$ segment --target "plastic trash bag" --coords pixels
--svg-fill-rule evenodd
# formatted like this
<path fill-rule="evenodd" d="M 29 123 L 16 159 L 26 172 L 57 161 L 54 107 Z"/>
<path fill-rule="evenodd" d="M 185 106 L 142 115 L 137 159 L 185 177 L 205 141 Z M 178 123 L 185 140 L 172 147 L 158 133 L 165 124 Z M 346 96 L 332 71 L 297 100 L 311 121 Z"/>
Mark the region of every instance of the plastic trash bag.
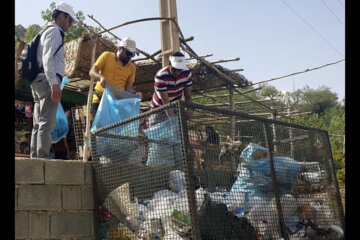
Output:
<path fill-rule="evenodd" d="M 92 124 L 91 131 L 93 131 L 100 128 L 123 120 L 137 115 L 140 113 L 140 101 L 142 100 L 135 95 L 123 90 L 119 89 L 106 85 L 105 90 L 102 97 L 96 114 L 94 120 Z"/>
<path fill-rule="evenodd" d="M 91 127 L 91 132 L 101 128 L 129 118 L 138 115 L 140 112 L 140 101 L 142 100 L 135 95 L 125 91 L 106 85 L 105 90 L 101 99 L 98 109 Z M 104 137 L 96 137 L 97 154 L 108 158 L 112 160 L 115 158 L 118 160 L 125 161 L 128 157 L 133 149 L 135 149 L 137 141 L 118 138 Z M 138 135 L 140 120 L 135 120 L 123 125 L 107 130 L 105 134 L 111 134 L 115 136 L 138 137 Z M 91 149 L 91 143 L 89 138 L 89 145 Z"/>
<path fill-rule="evenodd" d="M 182 191 L 186 190 L 186 186 L 185 173 L 179 170 L 175 170 L 170 172 L 170 189 L 175 192 L 178 193 Z"/>
<path fill-rule="evenodd" d="M 267 149 L 251 142 L 242 152 L 241 156 L 245 161 L 241 164 L 238 165 L 239 176 L 233 185 L 230 192 L 232 193 L 237 192 L 242 192 L 250 194 L 250 197 L 258 196 L 261 197 L 266 197 L 266 194 L 273 189 L 273 185 L 271 175 L 269 159 L 265 158 L 254 160 L 253 155 L 256 150 L 262 150 L 267 151 Z M 300 173 L 302 167 L 300 163 L 289 157 L 273 157 L 275 172 L 280 194 L 289 193 L 292 187 L 292 179 Z"/>
<path fill-rule="evenodd" d="M 56 117 L 56 124 L 55 128 L 51 133 L 52 141 L 50 142 L 55 143 L 56 143 L 66 136 L 69 130 L 69 128 L 68 121 L 62 106 L 61 102 L 59 102 L 59 104 Z M 63 77 L 60 87 L 62 91 L 63 90 L 65 83 L 66 85 L 69 81 L 67 77 Z"/>
<path fill-rule="evenodd" d="M 179 145 L 171 145 L 164 143 L 152 143 L 149 151 L 148 158 L 146 165 L 169 166 L 182 166 L 182 151 L 180 145 L 181 140 L 180 136 L 180 132 L 179 121 L 178 116 L 172 116 L 164 121 L 159 123 L 152 127 L 143 131 L 149 139 L 172 143 L 178 143 Z"/>

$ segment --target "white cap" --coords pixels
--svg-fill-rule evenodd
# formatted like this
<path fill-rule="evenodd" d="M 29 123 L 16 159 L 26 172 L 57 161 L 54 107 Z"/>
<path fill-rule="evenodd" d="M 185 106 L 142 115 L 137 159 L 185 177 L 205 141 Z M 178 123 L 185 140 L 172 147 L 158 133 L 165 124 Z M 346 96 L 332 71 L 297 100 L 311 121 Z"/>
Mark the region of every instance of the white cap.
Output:
<path fill-rule="evenodd" d="M 73 9 L 73 7 L 72 7 L 66 3 L 62 2 L 57 2 L 59 3 L 56 3 L 54 8 L 53 11 L 56 10 L 58 10 L 66 13 L 69 14 L 72 19 L 74 23 L 74 24 L 78 22 L 77 18 L 76 20 L 76 15 Z"/>
<path fill-rule="evenodd" d="M 119 47 L 123 47 L 127 49 L 129 51 L 133 53 L 137 53 L 135 54 L 139 55 L 138 51 L 136 49 L 136 45 L 135 41 L 128 37 L 126 37 L 122 39 L 119 44 Z"/>
<path fill-rule="evenodd" d="M 188 70 L 187 66 L 186 68 L 186 64 L 185 57 L 183 56 L 171 56 L 170 55 L 169 60 L 171 63 L 172 67 L 176 68 L 177 69 Z"/>

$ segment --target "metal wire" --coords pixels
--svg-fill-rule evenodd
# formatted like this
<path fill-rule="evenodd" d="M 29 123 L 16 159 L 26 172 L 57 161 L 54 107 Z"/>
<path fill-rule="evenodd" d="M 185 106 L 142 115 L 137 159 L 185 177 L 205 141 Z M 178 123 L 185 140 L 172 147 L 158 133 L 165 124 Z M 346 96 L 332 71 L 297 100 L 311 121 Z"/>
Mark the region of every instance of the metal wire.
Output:
<path fill-rule="evenodd" d="M 176 102 L 97 130 L 91 134 L 92 153 L 99 204 L 101 210 L 102 238 L 111 239 L 121 238 L 126 239 L 314 239 L 316 238 L 339 239 L 344 227 L 344 217 L 327 132 L 321 130 L 250 116 L 246 114 L 210 108 L 195 104 Z M 191 109 L 193 115 L 187 115 Z M 167 116 L 174 112 L 172 118 Z"/>
<path fill-rule="evenodd" d="M 86 123 L 86 115 L 84 114 L 83 107 L 72 107 L 71 109 L 71 113 L 73 126 L 74 134 L 76 149 L 76 155 L 74 159 L 81 159 L 82 161 L 83 155 L 83 151 L 84 139 L 83 137 L 85 133 Z"/>

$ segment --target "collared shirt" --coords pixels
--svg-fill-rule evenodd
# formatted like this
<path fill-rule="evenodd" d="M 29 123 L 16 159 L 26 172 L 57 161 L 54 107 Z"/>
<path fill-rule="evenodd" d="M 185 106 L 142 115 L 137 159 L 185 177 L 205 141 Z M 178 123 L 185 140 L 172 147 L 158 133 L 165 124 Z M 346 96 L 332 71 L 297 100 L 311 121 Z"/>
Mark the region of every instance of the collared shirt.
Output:
<path fill-rule="evenodd" d="M 126 83 L 129 82 L 133 83 L 135 80 L 136 69 L 135 65 L 131 62 L 129 62 L 124 66 L 122 62 L 117 58 L 114 52 L 105 51 L 101 54 L 97 60 L 94 65 L 99 69 L 99 74 L 106 78 L 106 84 L 110 86 L 118 89 L 125 90 Z M 100 81 L 98 81 L 95 86 L 94 90 L 102 95 L 105 89 L 100 85 Z M 94 94 L 92 102 L 95 103 L 100 101 L 98 97 Z"/>
<path fill-rule="evenodd" d="M 61 74 L 59 75 L 64 76 L 65 70 L 65 59 L 64 46 L 61 47 L 55 55 L 54 54 L 59 47 L 62 43 L 62 39 L 60 31 L 64 32 L 56 23 L 52 22 L 47 24 L 54 26 L 47 29 L 41 36 L 38 47 L 37 52 L 37 59 L 39 67 L 43 66 L 45 75 L 48 82 L 50 86 L 54 85 L 59 84 L 58 79 L 56 74 Z"/>
<path fill-rule="evenodd" d="M 167 66 L 158 71 L 155 77 L 155 81 L 154 88 L 155 89 L 150 105 L 151 108 L 155 108 L 160 106 L 164 104 L 159 93 L 167 90 L 170 102 L 172 102 L 181 99 L 185 87 L 189 87 L 192 86 L 192 73 L 188 70 L 182 71 L 177 78 L 173 77 L 170 72 L 169 66 Z"/>

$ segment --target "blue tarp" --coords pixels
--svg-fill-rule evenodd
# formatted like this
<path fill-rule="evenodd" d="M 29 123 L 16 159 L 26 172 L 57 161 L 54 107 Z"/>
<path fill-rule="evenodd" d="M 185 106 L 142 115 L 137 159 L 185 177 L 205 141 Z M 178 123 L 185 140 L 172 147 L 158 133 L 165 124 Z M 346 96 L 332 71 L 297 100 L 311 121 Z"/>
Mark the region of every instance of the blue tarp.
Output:
<path fill-rule="evenodd" d="M 265 158 L 259 159 L 254 159 L 253 154 L 257 149 L 267 151 L 267 149 L 254 143 L 250 143 L 242 152 L 240 156 L 244 161 L 243 163 L 238 165 L 239 176 L 233 185 L 230 192 L 232 193 L 237 192 L 241 192 L 248 193 L 251 197 L 256 196 L 262 197 L 268 193 L 274 191 L 271 176 L 269 159 Z M 275 170 L 276 178 L 280 193 L 281 194 L 289 193 L 291 191 L 292 183 L 292 179 L 298 175 L 301 171 L 301 164 L 290 157 L 273 157 L 273 161 Z"/>
<path fill-rule="evenodd" d="M 56 143 L 66 136 L 69 130 L 68 121 L 62 106 L 61 102 L 60 101 L 59 104 L 56 117 L 56 124 L 55 129 L 51 132 L 52 142 L 52 143 Z M 64 85 L 68 83 L 69 81 L 67 77 L 63 77 L 60 87 L 62 91 L 63 87 L 64 89 Z"/>
<path fill-rule="evenodd" d="M 151 143 L 151 145 L 148 156 L 147 165 L 168 166 L 178 166 L 176 163 L 178 160 L 180 164 L 183 164 L 182 151 L 180 145 L 181 140 L 180 135 L 179 121 L 178 116 L 172 116 L 164 121 L 159 123 L 152 127 L 143 131 L 149 139 L 172 143 L 178 143 L 179 146 L 157 143 Z"/>
<path fill-rule="evenodd" d="M 121 121 L 137 115 L 140 113 L 140 101 L 142 100 L 135 95 L 125 91 L 106 85 L 98 109 L 91 127 L 91 131 L 94 131 L 98 129 Z M 126 159 L 125 155 L 128 155 L 130 151 L 136 147 L 136 141 L 110 137 L 97 137 L 96 142 L 97 150 L 97 154 L 110 158 L 116 157 L 118 159 L 125 160 Z M 139 126 L 140 124 L 139 119 L 123 125 L 109 129 L 105 133 L 119 136 L 138 137 Z"/>

